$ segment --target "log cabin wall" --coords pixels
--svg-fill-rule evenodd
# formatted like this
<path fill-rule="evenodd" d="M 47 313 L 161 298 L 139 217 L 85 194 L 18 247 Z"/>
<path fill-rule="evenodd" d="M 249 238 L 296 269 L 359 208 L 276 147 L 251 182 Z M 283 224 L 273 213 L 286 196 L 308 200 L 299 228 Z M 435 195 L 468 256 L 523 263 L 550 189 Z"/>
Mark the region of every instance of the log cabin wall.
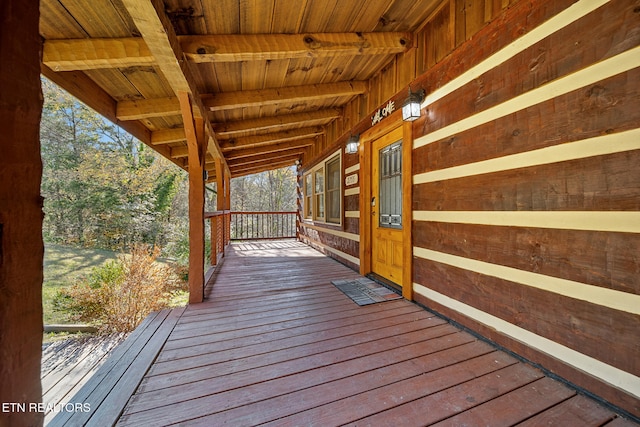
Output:
<path fill-rule="evenodd" d="M 640 410 L 640 148 L 640 1 L 557 0 L 519 1 L 490 8 L 495 2 L 473 2 L 473 8 L 453 0 L 444 2 L 416 35 L 416 48 L 398 57 L 370 82 L 370 90 L 347 106 L 343 120 L 328 128 L 324 144 L 305 154 L 309 167 L 323 160 L 350 136 L 371 127 L 369 115 L 392 99 L 401 103 L 409 85 L 427 90 L 421 118 L 413 123 L 412 180 L 413 299 L 637 416 Z M 304 223 L 301 238 L 355 269 L 359 266 L 359 184 L 345 186 L 344 178 L 359 171 L 358 155 L 343 154 L 343 223 L 339 226 Z"/>

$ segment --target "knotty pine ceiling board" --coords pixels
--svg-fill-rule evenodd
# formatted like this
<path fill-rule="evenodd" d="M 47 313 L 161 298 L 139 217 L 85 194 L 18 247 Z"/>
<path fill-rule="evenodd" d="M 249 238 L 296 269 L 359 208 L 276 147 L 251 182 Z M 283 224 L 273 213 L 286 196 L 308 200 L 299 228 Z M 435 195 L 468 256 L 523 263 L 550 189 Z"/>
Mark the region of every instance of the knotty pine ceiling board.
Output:
<path fill-rule="evenodd" d="M 60 0 L 60 2 L 66 10 L 68 10 L 75 20 L 86 32 L 90 37 L 97 38 L 130 37 L 132 36 L 130 27 L 123 19 L 110 0 L 90 0 L 90 5 L 88 5 L 87 0 Z"/>
<path fill-rule="evenodd" d="M 83 38 L 88 37 L 88 35 L 69 13 L 60 3 L 58 0 L 41 0 L 40 5 L 41 16 L 39 24 L 39 30 L 41 35 L 46 39 L 54 39 Z"/>
<path fill-rule="evenodd" d="M 199 91 L 201 95 L 205 94 L 216 93 L 221 91 L 220 83 L 217 76 L 216 69 L 212 64 L 190 63 L 189 67 L 194 73 L 196 75 L 200 77 L 197 82 Z"/>
<path fill-rule="evenodd" d="M 240 34 L 264 34 L 271 33 L 273 25 L 274 11 L 274 0 L 240 0 Z M 292 2 L 292 11 L 296 9 Z"/>
<path fill-rule="evenodd" d="M 294 4 L 291 0 L 276 0 L 274 7 L 274 15 L 273 24 L 271 32 L 276 33 L 289 34 L 300 33 L 303 18 L 309 2 L 314 0 L 300 0 Z"/>
<path fill-rule="evenodd" d="M 341 1 L 336 4 L 332 13 L 332 17 L 324 28 L 323 32 L 368 32 L 372 30 L 373 25 L 367 27 L 367 22 L 372 20 L 377 21 L 380 15 L 375 13 L 380 6 L 381 0 L 352 0 L 348 1 Z M 384 4 L 381 13 L 386 9 L 386 4 L 388 4 L 388 0 L 382 0 Z"/>
<path fill-rule="evenodd" d="M 137 99 L 143 98 L 143 96 L 129 80 L 125 76 L 119 69 L 103 69 L 99 70 L 88 70 L 84 73 L 113 98 L 117 101 Z"/>
<path fill-rule="evenodd" d="M 256 90 L 265 88 L 265 75 L 267 72 L 266 65 L 266 61 L 247 61 L 242 63 L 242 68 L 241 77 L 242 85 L 241 90 Z"/>
<path fill-rule="evenodd" d="M 345 0 L 326 0 L 322 1 L 314 0 L 309 0 L 306 5 L 304 14 L 302 20 L 300 31 L 302 33 L 308 32 L 309 33 L 317 33 L 324 32 L 327 25 L 331 19 L 331 15 L 335 7 L 338 2 L 345 2 Z"/>
<path fill-rule="evenodd" d="M 206 30 L 206 34 L 238 34 L 240 31 L 240 6 L 241 2 L 237 0 L 201 0 L 204 13 L 204 17 Z"/>
<path fill-rule="evenodd" d="M 129 67 L 121 70 L 125 77 L 140 93 L 144 98 L 148 99 L 168 97 L 173 97 L 175 94 L 169 83 L 157 66 L 146 66 L 142 67 Z"/>
<path fill-rule="evenodd" d="M 242 90 L 242 83 L 238 77 L 242 74 L 242 62 L 228 62 L 224 63 L 205 64 L 205 67 L 209 66 L 215 75 L 218 86 L 217 90 L 212 91 L 207 88 L 202 88 L 201 95 L 205 94 L 221 92 L 229 92 Z"/>
<path fill-rule="evenodd" d="M 415 31 L 417 27 L 423 23 L 443 2 L 442 0 L 423 0 L 409 1 L 397 0 L 392 2 L 391 6 L 380 18 L 377 25 L 372 31 Z M 449 7 L 447 0 L 445 7 Z"/>
<path fill-rule="evenodd" d="M 204 15 L 203 1 L 199 0 L 164 0 L 165 12 L 172 23 L 177 35 L 194 34 L 207 34 L 207 27 Z M 205 2 L 217 2 L 217 0 L 205 0 Z M 219 20 L 221 15 L 217 15 Z"/>
<path fill-rule="evenodd" d="M 265 79 L 265 87 L 277 87 L 284 86 L 287 73 L 288 68 L 289 69 L 291 61 L 290 59 L 283 59 L 285 60 L 270 61 L 266 61 L 265 65 L 267 69 L 267 73 Z"/>

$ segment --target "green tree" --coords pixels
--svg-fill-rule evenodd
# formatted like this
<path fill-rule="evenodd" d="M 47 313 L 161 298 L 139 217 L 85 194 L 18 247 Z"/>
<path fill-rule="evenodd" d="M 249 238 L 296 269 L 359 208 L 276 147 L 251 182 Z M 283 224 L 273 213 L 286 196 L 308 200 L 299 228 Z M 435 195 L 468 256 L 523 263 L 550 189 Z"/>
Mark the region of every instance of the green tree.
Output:
<path fill-rule="evenodd" d="M 44 238 L 51 242 L 109 249 L 124 249 L 137 242 L 164 245 L 172 238 L 168 224 L 188 220 L 171 216 L 174 201 L 185 173 L 124 131 L 107 121 L 47 80 L 43 80 L 44 104 L 41 129 L 42 153 L 44 167 L 42 190 L 45 202 Z"/>

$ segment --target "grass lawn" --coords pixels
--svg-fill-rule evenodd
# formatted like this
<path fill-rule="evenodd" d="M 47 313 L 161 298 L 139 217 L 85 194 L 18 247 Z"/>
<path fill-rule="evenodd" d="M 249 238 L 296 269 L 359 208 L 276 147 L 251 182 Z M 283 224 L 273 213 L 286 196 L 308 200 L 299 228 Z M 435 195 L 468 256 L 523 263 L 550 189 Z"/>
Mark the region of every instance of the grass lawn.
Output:
<path fill-rule="evenodd" d="M 97 249 L 81 249 L 52 244 L 46 244 L 44 258 L 43 304 L 44 324 L 58 324 L 69 323 L 69 321 L 64 313 L 54 312 L 52 305 L 53 299 L 59 289 L 71 285 L 78 277 L 89 274 L 93 268 L 101 265 L 108 260 L 115 260 L 118 254 L 112 251 Z"/>

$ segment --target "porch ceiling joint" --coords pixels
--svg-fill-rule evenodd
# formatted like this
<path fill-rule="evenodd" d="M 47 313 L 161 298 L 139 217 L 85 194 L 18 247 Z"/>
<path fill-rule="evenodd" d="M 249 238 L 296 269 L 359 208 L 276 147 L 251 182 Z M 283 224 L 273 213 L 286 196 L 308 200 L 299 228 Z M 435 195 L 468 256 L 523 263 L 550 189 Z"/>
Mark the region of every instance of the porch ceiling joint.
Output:
<path fill-rule="evenodd" d="M 222 158 L 224 163 L 226 163 L 219 146 L 214 136 L 214 132 L 207 115 L 202 113 L 206 110 L 203 105 L 194 80 L 189 70 L 173 27 L 169 19 L 164 12 L 164 3 L 160 0 L 122 0 L 123 5 L 131 17 L 151 53 L 155 59 L 158 67 L 164 75 L 175 94 L 178 95 L 182 92 L 189 94 L 194 116 L 203 118 L 208 137 L 207 148 L 214 158 Z"/>

